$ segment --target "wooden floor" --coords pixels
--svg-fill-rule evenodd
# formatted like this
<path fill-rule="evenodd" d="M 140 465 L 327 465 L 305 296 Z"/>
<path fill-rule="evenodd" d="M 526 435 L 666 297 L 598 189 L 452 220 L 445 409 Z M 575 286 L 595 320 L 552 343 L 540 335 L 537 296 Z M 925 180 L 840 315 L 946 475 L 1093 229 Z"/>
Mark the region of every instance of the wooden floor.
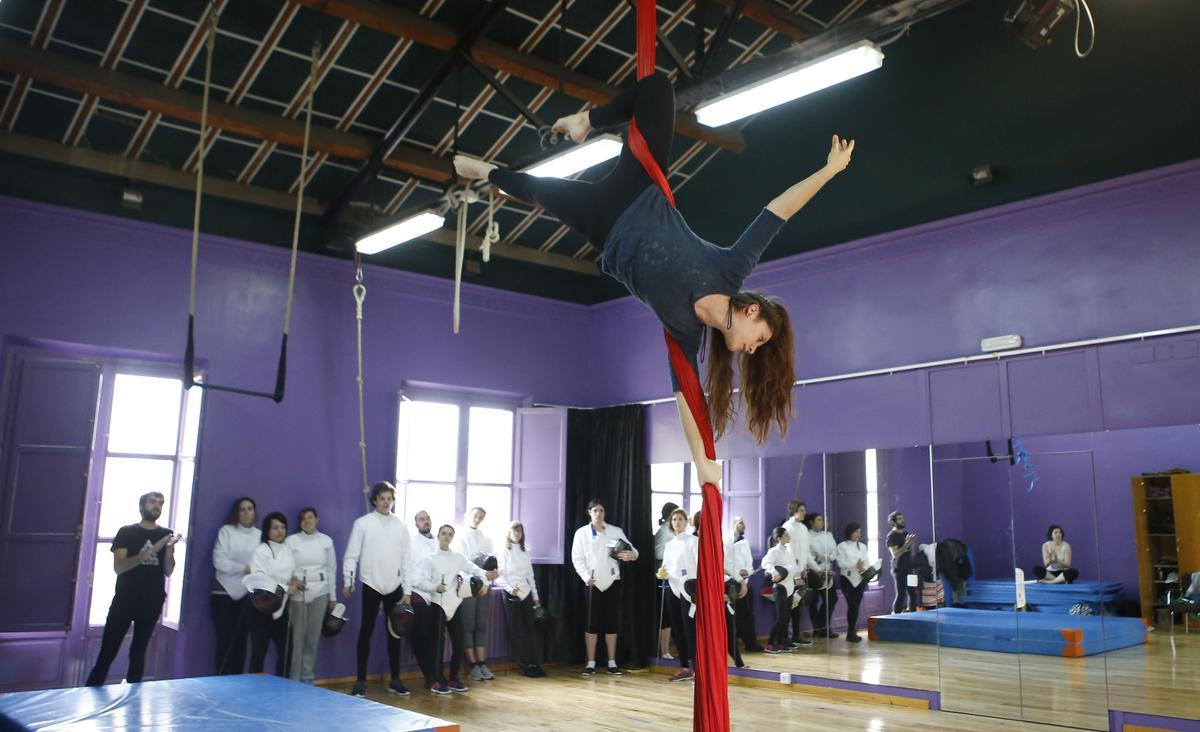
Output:
<path fill-rule="evenodd" d="M 1170 636 L 1153 632 L 1150 644 L 1081 659 L 938 648 L 916 644 L 869 642 L 851 646 L 839 638 L 787 655 L 748 654 L 746 660 L 754 669 L 940 691 L 943 711 L 933 712 L 851 699 L 796 687 L 757 687 L 730 685 L 733 729 L 826 727 L 835 730 L 999 730 L 1108 729 L 1107 709 L 1200 719 L 1200 634 Z M 469 694 L 438 697 L 418 689 L 408 700 L 385 695 L 381 683 L 372 682 L 369 698 L 462 723 L 464 730 L 622 730 L 626 729 L 683 730 L 691 728 L 692 685 L 667 684 L 663 675 L 645 673 L 583 679 L 576 668 L 549 667 L 550 679 L 531 679 L 501 673 L 496 681 L 472 684 Z M 350 683 L 330 685 L 330 689 L 349 692 Z"/>

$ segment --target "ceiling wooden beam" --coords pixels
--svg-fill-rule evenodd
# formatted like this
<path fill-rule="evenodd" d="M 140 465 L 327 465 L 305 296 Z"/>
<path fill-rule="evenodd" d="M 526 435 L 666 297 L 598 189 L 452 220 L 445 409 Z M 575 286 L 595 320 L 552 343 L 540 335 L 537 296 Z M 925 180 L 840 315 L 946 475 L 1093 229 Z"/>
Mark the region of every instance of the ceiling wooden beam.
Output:
<path fill-rule="evenodd" d="M 456 48 L 460 34 L 452 26 L 377 0 L 290 0 L 320 12 L 365 26 L 396 37 L 408 38 L 419 44 L 446 51 Z M 482 64 L 538 85 L 596 105 L 608 103 L 618 91 L 615 87 L 575 71 L 487 39 L 480 39 L 470 50 L 471 57 Z M 679 134 L 708 143 L 733 152 L 741 152 L 747 145 L 740 131 L 730 129 L 712 129 L 699 124 L 691 114 L 678 114 L 675 128 Z"/>
<path fill-rule="evenodd" d="M 0 131 L 0 152 L 7 153 L 79 168 L 126 179 L 190 192 L 195 190 L 196 175 L 164 165 L 131 159 L 122 155 L 100 152 L 77 146 L 68 147 L 57 142 L 21 134 Z M 284 191 L 240 183 L 232 180 L 205 175 L 204 194 L 270 208 L 295 211 L 296 197 Z M 491 250 L 492 256 L 598 277 L 599 272 L 595 264 L 568 256 L 515 245 L 493 244 Z M 348 209 L 339 220 L 365 227 L 382 227 L 386 222 L 356 209 Z M 445 227 L 420 238 L 424 241 L 451 248 L 455 247 L 455 234 Z M 302 209 L 306 214 L 319 215 L 325 210 L 326 203 L 310 196 L 304 196 Z"/>
<path fill-rule="evenodd" d="M 100 68 L 92 64 L 0 38 L 0 69 L 140 109 L 199 124 L 202 100 L 200 95 L 182 91 L 139 77 Z M 238 107 L 210 97 L 207 122 L 212 128 L 298 148 L 302 147 L 304 130 L 303 122 L 260 111 Z M 380 143 L 377 139 L 314 125 L 310 138 L 310 149 L 337 157 L 366 160 Z M 400 146 L 385 162 L 384 166 L 432 181 L 445 182 L 452 178 L 450 161 L 413 146 Z"/>
<path fill-rule="evenodd" d="M 741 15 L 793 40 L 803 40 L 826 30 L 818 24 L 795 15 L 771 0 L 747 0 L 742 8 Z M 719 4 L 729 6 L 734 0 L 716 0 Z"/>

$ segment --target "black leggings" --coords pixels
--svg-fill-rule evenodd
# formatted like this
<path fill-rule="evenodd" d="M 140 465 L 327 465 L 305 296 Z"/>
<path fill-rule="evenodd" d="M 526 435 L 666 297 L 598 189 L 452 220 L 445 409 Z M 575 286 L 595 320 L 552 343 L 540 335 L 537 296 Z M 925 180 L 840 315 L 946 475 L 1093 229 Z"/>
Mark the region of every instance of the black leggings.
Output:
<path fill-rule="evenodd" d="M 385 617 L 389 616 L 394 606 L 400 602 L 404 592 L 403 586 L 384 596 L 372 588 L 364 584 L 362 590 L 362 599 L 363 605 L 362 622 L 357 641 L 357 680 L 365 683 L 371 641 L 377 616 L 382 605 Z M 400 653 L 400 641 L 387 633 L 387 650 L 389 662 L 390 680 L 399 679 Z"/>
<path fill-rule="evenodd" d="M 542 631 L 534 622 L 534 611 L 532 593 L 522 601 L 506 593 L 502 603 L 510 639 L 514 648 L 518 660 L 522 667 L 540 666 L 542 661 Z"/>
<path fill-rule="evenodd" d="M 286 670 L 290 665 L 288 657 L 289 646 L 288 625 L 288 614 L 287 609 L 277 620 L 260 611 L 251 603 L 246 602 L 244 611 L 250 638 L 251 649 L 249 673 L 262 673 L 265 666 L 265 659 L 269 646 L 273 645 L 276 653 L 274 673 L 278 676 L 286 676 Z"/>
<path fill-rule="evenodd" d="M 581 234 L 597 249 L 602 249 L 615 222 L 644 189 L 654 183 L 626 144 L 616 166 L 606 177 L 596 182 L 537 177 L 498 168 L 490 173 L 489 180 L 511 195 L 545 209 L 570 228 Z M 634 119 L 659 167 L 666 175 L 675 126 L 675 100 L 673 88 L 666 74 L 656 73 L 638 81 L 635 85 L 620 92 L 609 104 L 589 110 L 590 124 L 597 130 L 618 127 Z"/>
<path fill-rule="evenodd" d="M 695 636 L 695 627 L 694 620 L 690 615 L 691 603 L 677 596 L 669 590 L 666 597 L 667 608 L 671 618 L 671 631 L 676 647 L 677 655 L 681 668 L 687 669 L 691 666 L 694 658 Z"/>
<path fill-rule="evenodd" d="M 847 636 L 857 636 L 857 625 L 859 610 L 867 584 L 866 580 L 860 582 L 856 588 L 845 576 L 839 576 L 837 580 L 846 599 L 847 607 L 846 611 L 847 625 Z"/>
<path fill-rule="evenodd" d="M 792 614 L 792 598 L 787 589 L 776 583 L 773 587 L 773 598 L 775 606 L 776 617 L 775 622 L 770 632 L 768 643 L 773 646 L 785 645 L 789 642 L 788 630 L 789 620 Z"/>
<path fill-rule="evenodd" d="M 815 632 L 827 631 L 831 625 L 834 609 L 837 603 L 837 591 L 835 585 L 831 585 L 827 590 L 816 589 L 811 594 L 811 601 L 809 605 L 809 615 L 812 627 Z M 809 587 L 819 587 L 824 583 L 820 573 L 809 571 Z"/>
<path fill-rule="evenodd" d="M 1065 582 L 1069 584 L 1074 582 L 1079 575 L 1079 571 L 1074 568 L 1068 568 L 1062 571 L 1047 570 L 1043 565 L 1038 565 L 1033 567 L 1032 571 L 1035 577 L 1040 580 L 1048 578 L 1052 579 L 1061 574 L 1065 575 Z"/>
<path fill-rule="evenodd" d="M 224 593 L 212 593 L 210 597 L 210 607 L 215 627 L 215 651 L 216 673 L 221 675 L 240 674 L 245 670 L 248 627 L 245 618 L 246 607 L 249 603 L 248 595 L 239 600 L 234 600 Z"/>

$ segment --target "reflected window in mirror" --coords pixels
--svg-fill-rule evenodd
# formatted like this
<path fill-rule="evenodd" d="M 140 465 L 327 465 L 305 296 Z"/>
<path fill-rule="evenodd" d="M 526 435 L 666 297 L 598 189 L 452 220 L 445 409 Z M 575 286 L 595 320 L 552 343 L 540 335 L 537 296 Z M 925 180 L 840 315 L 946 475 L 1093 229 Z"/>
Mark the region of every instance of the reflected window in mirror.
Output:
<path fill-rule="evenodd" d="M 880 559 L 879 528 L 877 450 L 872 448 L 864 451 L 866 508 L 866 542 L 868 555 L 873 563 Z M 871 580 L 871 584 L 878 584 L 881 576 L 877 575 Z"/>

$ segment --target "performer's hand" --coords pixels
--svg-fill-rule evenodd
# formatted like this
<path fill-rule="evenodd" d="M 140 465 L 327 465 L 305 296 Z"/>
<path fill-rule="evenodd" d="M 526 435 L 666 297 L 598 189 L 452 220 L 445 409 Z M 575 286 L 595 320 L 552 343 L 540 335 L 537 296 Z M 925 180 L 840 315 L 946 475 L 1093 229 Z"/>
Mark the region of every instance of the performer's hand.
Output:
<path fill-rule="evenodd" d="M 484 584 L 476 594 L 477 597 L 485 597 L 490 591 L 490 585 Z"/>
<path fill-rule="evenodd" d="M 709 460 L 706 458 L 701 462 L 696 464 L 699 482 L 701 486 L 707 483 L 713 483 L 720 491 L 720 482 L 722 475 L 722 470 L 721 465 L 714 460 Z"/>
<path fill-rule="evenodd" d="M 827 163 L 826 168 L 834 173 L 840 172 L 846 168 L 850 162 L 855 145 L 855 140 L 844 140 L 835 134 L 832 138 L 831 148 L 827 158 Z"/>
<path fill-rule="evenodd" d="M 749 572 L 747 570 L 743 569 L 741 570 L 740 571 L 740 576 L 743 577 L 747 577 L 749 576 Z"/>
<path fill-rule="evenodd" d="M 737 597 L 740 599 L 747 597 L 749 585 L 748 582 L 742 582 Z"/>
<path fill-rule="evenodd" d="M 772 582 L 775 583 L 779 583 L 781 580 L 781 576 L 775 573 L 771 573 L 770 576 Z"/>
<path fill-rule="evenodd" d="M 552 131 L 570 137 L 575 143 L 582 143 L 592 130 L 589 113 L 585 111 L 557 119 L 551 129 Z"/>
<path fill-rule="evenodd" d="M 438 584 L 436 588 L 435 589 L 439 594 L 444 593 L 447 589 L 446 585 L 442 584 Z"/>
<path fill-rule="evenodd" d="M 512 595 L 513 596 L 518 596 L 519 592 L 518 588 L 514 587 L 511 587 L 507 589 L 508 594 Z"/>

